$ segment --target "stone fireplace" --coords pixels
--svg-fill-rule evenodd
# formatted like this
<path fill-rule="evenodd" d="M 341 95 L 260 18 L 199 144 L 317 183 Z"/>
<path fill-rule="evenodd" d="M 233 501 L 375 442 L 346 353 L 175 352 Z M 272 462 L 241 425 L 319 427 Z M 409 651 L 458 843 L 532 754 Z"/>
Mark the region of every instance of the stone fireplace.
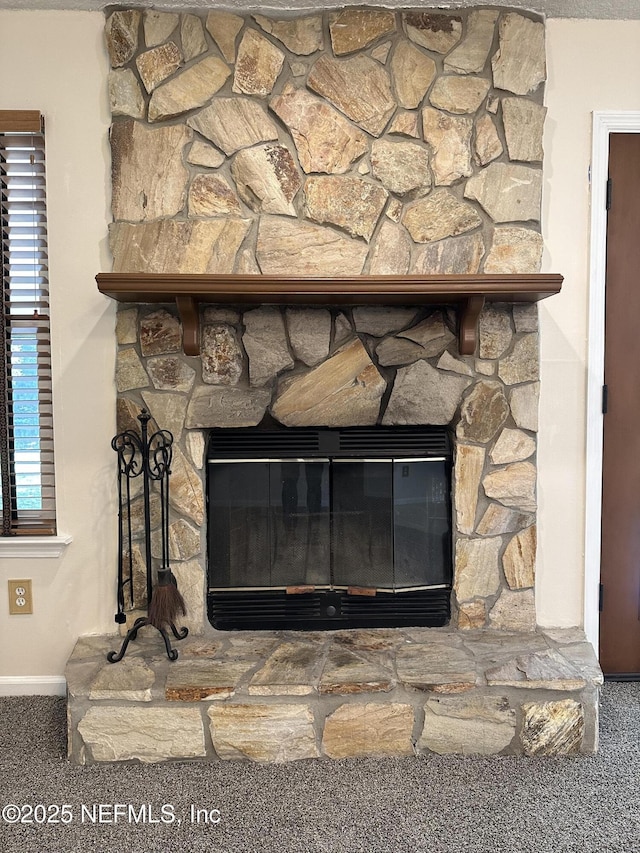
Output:
<path fill-rule="evenodd" d="M 170 539 L 172 567 L 187 604 L 191 644 L 169 674 L 164 663 L 150 665 L 148 645 L 111 669 L 99 666 L 72 687 L 71 755 L 78 761 L 118 758 L 239 757 L 278 760 L 316 755 L 403 754 L 416 750 L 470 751 L 481 730 L 482 751 L 562 754 L 596 748 L 598 668 L 581 632 L 540 635 L 535 616 L 536 478 L 539 378 L 537 297 L 478 302 L 477 345 L 462 344 L 455 286 L 465 277 L 537 276 L 540 268 L 544 57 L 544 24 L 534 17 L 499 9 L 399 12 L 356 8 L 283 20 L 213 11 L 206 15 L 117 10 L 107 17 L 114 221 L 109 231 L 114 273 L 256 278 L 389 277 L 389 299 L 286 300 L 237 299 L 186 301 L 167 286 L 148 304 L 121 304 L 117 316 L 118 429 L 136 428 L 141 407 L 174 436 Z M 257 427 L 266 418 L 285 428 L 445 426 L 454 444 L 451 506 L 453 569 L 450 622 L 446 629 L 288 635 L 264 634 L 221 638 L 207 622 L 206 446 L 210 430 Z M 134 712 L 181 713 L 197 744 L 149 757 L 143 747 L 111 751 L 114 702 L 122 690 L 154 705 Z M 398 302 L 392 287 L 405 276 L 452 282 L 451 298 Z M 132 620 L 146 604 L 143 553 L 133 547 L 138 576 Z M 276 723 L 244 749 L 241 731 L 260 728 L 272 713 Z M 216 699 L 208 709 L 157 707 L 162 702 Z M 96 642 L 80 640 L 76 664 L 98 654 Z M 300 748 L 268 746 L 286 730 Z M 198 745 L 201 725 L 211 727 L 212 744 Z M 214 657 L 217 675 L 207 674 L 202 658 Z M 375 741 L 350 753 L 345 742 Z M 140 713 L 140 727 L 155 726 L 150 714 Z M 134 683 L 136 671 L 148 685 L 141 692 Z M 356 707 L 335 698 L 357 694 Z M 428 723 L 444 737 L 424 734 Z"/>

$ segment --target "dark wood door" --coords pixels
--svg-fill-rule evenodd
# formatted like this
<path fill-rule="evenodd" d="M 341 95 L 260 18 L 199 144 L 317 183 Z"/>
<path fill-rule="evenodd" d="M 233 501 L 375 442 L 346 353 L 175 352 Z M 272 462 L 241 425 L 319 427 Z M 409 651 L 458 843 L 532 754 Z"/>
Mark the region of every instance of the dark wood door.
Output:
<path fill-rule="evenodd" d="M 602 608 L 600 623 L 600 663 L 606 675 L 640 675 L 640 134 L 611 134 L 609 171 L 610 187 L 610 207 L 608 215 L 607 245 L 605 355 L 605 381 L 607 388 L 607 409 L 604 418 L 602 544 L 601 566 Z"/>

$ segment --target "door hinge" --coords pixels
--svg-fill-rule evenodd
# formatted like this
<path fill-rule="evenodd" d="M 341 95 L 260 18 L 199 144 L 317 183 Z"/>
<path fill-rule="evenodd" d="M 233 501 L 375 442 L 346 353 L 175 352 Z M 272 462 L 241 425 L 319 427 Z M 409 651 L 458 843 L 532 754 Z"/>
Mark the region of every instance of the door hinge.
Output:
<path fill-rule="evenodd" d="M 603 383 L 602 390 L 602 414 L 606 414 L 608 410 L 608 385 Z"/>
<path fill-rule="evenodd" d="M 612 178 L 607 179 L 606 192 L 606 209 L 609 210 L 611 209 L 612 199 Z"/>
<path fill-rule="evenodd" d="M 599 586 L 599 600 L 598 607 L 599 613 L 603 611 L 604 588 L 602 583 L 600 583 Z"/>

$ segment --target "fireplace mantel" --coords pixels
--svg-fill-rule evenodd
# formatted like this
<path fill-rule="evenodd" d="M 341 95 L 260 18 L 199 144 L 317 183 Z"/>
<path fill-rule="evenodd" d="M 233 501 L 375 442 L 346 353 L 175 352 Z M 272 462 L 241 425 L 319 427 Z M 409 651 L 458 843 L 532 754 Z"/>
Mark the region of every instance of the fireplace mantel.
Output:
<path fill-rule="evenodd" d="M 454 275 L 372 275 L 327 277 L 319 276 L 287 276 L 215 274 L 98 273 L 96 279 L 100 292 L 120 302 L 149 303 L 165 303 L 175 301 L 183 326 L 183 346 L 186 355 L 199 355 L 199 303 L 256 305 L 265 304 L 294 305 L 397 305 L 438 304 L 459 306 L 459 346 L 461 355 L 474 354 L 477 341 L 477 318 L 485 302 L 535 302 L 560 292 L 563 277 L 559 274 L 476 274 Z"/>

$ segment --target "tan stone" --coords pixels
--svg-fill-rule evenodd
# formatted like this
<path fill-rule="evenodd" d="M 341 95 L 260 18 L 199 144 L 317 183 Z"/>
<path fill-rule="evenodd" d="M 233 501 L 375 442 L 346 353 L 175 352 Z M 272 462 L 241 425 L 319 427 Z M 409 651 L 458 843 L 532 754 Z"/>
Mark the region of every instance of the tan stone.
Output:
<path fill-rule="evenodd" d="M 387 191 L 381 187 L 354 177 L 312 176 L 307 179 L 304 189 L 305 209 L 308 217 L 319 223 L 331 223 L 344 229 L 353 236 L 362 236 L 368 242 L 372 235 L 388 197 Z"/>
<path fill-rule="evenodd" d="M 467 177 L 472 174 L 471 153 L 471 136 L 473 128 L 473 120 L 467 116 L 457 117 L 426 106 L 422 111 L 423 133 L 424 139 L 434 149 L 431 163 L 436 185 L 450 185 L 462 177 Z"/>
<path fill-rule="evenodd" d="M 536 432 L 538 429 L 538 409 L 540 382 L 534 382 L 511 389 L 509 396 L 511 411 L 515 422 L 518 427 Z"/>
<path fill-rule="evenodd" d="M 444 60 L 444 68 L 446 72 L 453 72 L 461 74 L 467 74 L 480 73 L 485 67 L 493 41 L 495 25 L 499 12 L 494 9 L 475 9 L 470 12 L 467 20 L 465 37 Z"/>
<path fill-rule="evenodd" d="M 495 88 L 506 90 L 519 95 L 525 95 L 535 90 L 546 79 L 544 23 L 532 20 L 514 12 L 510 12 L 502 16 L 499 25 L 499 49 L 492 58 L 493 80 Z"/>
<path fill-rule="evenodd" d="M 227 218 L 207 221 L 194 220 L 187 222 L 168 220 L 160 220 L 143 224 L 115 223 L 110 228 L 110 245 L 114 260 L 114 272 L 177 273 L 220 273 L 233 271 L 238 250 L 248 230 L 250 222 L 240 219 Z"/>
<path fill-rule="evenodd" d="M 538 335 L 531 333 L 523 336 L 515 342 L 513 349 L 510 355 L 501 359 L 498 369 L 498 375 L 507 386 L 537 380 L 539 376 L 539 352 Z"/>
<path fill-rule="evenodd" d="M 391 61 L 390 67 L 400 105 L 407 109 L 413 109 L 419 106 L 436 75 L 436 65 L 432 58 L 428 56 L 408 41 L 401 40 L 395 49 Z"/>
<path fill-rule="evenodd" d="M 371 147 L 371 163 L 373 174 L 387 190 L 401 196 L 405 196 L 409 194 L 413 197 L 426 195 L 430 189 L 432 183 L 428 151 L 422 146 L 416 143 L 403 141 L 395 142 L 384 140 L 374 140 Z"/>
<path fill-rule="evenodd" d="M 475 113 L 486 96 L 490 87 L 488 79 L 471 75 L 467 76 L 443 75 L 437 79 L 431 91 L 429 99 L 432 105 L 438 109 L 457 114 Z"/>
<path fill-rule="evenodd" d="M 547 649 L 540 652 L 521 654 L 507 662 L 491 668 L 486 671 L 487 684 L 493 685 L 531 689 L 559 690 L 566 691 L 579 690 L 586 686 L 586 682 L 580 670 L 557 651 L 552 649 Z"/>
<path fill-rule="evenodd" d="M 167 430 L 172 434 L 175 441 L 179 441 L 182 433 L 186 411 L 187 399 L 184 395 L 164 392 L 142 391 L 142 397 L 146 407 L 154 419 L 163 429 Z"/>
<path fill-rule="evenodd" d="M 194 178 L 189 188 L 188 201 L 189 217 L 207 217 L 229 215 L 240 215 L 242 210 L 239 199 L 225 178 L 220 175 L 210 174 L 198 174 Z"/>
<path fill-rule="evenodd" d="M 402 216 L 403 209 L 403 205 L 401 201 L 397 199 L 391 198 L 388 203 L 385 212 L 385 216 L 390 220 L 394 222 L 399 223 Z"/>
<path fill-rule="evenodd" d="M 471 655 L 463 649 L 450 644 L 446 641 L 441 644 L 437 643 L 421 644 L 417 642 L 400 646 L 396 653 L 396 666 L 399 680 L 404 684 L 418 690 L 422 690 L 445 694 L 460 693 L 473 689 L 476 684 L 476 665 Z"/>
<path fill-rule="evenodd" d="M 107 663 L 100 669 L 91 683 L 88 697 L 92 701 L 96 700 L 115 699 L 125 702 L 150 702 L 152 697 L 151 690 L 155 680 L 155 673 L 141 658 L 125 658 L 116 666 Z"/>
<path fill-rule="evenodd" d="M 363 757 L 408 756 L 413 754 L 412 733 L 414 718 L 413 709 L 410 705 L 395 703 L 381 704 L 368 703 L 364 704 L 344 704 L 326 718 L 322 744 L 324 754 L 334 759 Z"/>
<path fill-rule="evenodd" d="M 312 68 L 307 81 L 310 88 L 328 100 L 363 129 L 375 136 L 380 136 L 396 107 L 391 91 L 389 76 L 385 69 L 368 56 L 360 55 L 349 59 L 339 60 L 324 56 L 319 59 Z"/>
<path fill-rule="evenodd" d="M 324 101 L 303 89 L 297 89 L 288 83 L 282 93 L 270 101 L 270 107 L 286 125 L 295 143 L 301 167 L 305 173 L 320 172 L 339 174 L 346 172 L 352 163 L 367 150 L 367 139 L 364 132 L 352 126 L 343 115 Z"/>
<path fill-rule="evenodd" d="M 406 33 L 412 41 L 430 50 L 443 54 L 448 53 L 460 40 L 462 32 L 462 22 L 460 17 L 428 11 L 413 11 L 403 13 L 403 20 Z"/>
<path fill-rule="evenodd" d="M 201 550 L 200 539 L 200 532 L 183 519 L 179 519 L 169 525 L 169 556 L 171 560 L 183 561 L 191 559 L 199 554 Z"/>
<path fill-rule="evenodd" d="M 485 461 L 485 448 L 474 445 L 467 445 L 457 442 L 456 449 L 454 471 L 454 503 L 456 514 L 456 526 L 459 532 L 465 534 L 472 534 L 475 528 L 475 519 L 478 500 L 478 491 Z"/>
<path fill-rule="evenodd" d="M 391 11 L 360 8 L 348 8 L 330 17 L 329 27 L 332 46 L 334 54 L 338 56 L 364 49 L 380 38 L 395 32 L 395 14 Z"/>
<path fill-rule="evenodd" d="M 492 163 L 467 181 L 464 193 L 465 197 L 477 200 L 495 222 L 526 221 L 539 221 L 540 215 L 542 184 L 542 174 L 541 170 L 525 166 L 501 163 Z"/>
<path fill-rule="evenodd" d="M 584 712 L 583 705 L 569 698 L 555 702 L 535 703 L 524 703 L 522 708 L 524 716 L 521 734 L 521 740 L 524 753 L 530 756 L 565 756 L 580 753 L 584 739 Z"/>
<path fill-rule="evenodd" d="M 472 370 L 467 363 L 456 358 L 450 353 L 450 352 L 444 351 L 437 364 L 437 368 L 440 370 L 448 370 L 462 375 L 471 376 L 473 375 Z"/>
<path fill-rule="evenodd" d="M 500 536 L 482 539 L 470 539 L 458 538 L 456 542 L 454 578 L 454 590 L 458 601 L 469 601 L 475 598 L 485 598 L 493 595 L 498 591 L 500 584 L 499 554 L 502 543 Z"/>
<path fill-rule="evenodd" d="M 238 49 L 232 88 L 234 92 L 263 97 L 267 97 L 271 92 L 282 69 L 285 56 L 283 52 L 257 31 L 253 29 L 246 29 Z"/>
<path fill-rule="evenodd" d="M 204 105 L 224 84 L 231 72 L 227 65 L 218 56 L 209 56 L 196 63 L 154 90 L 149 103 L 148 114 L 150 122 L 168 119 Z"/>
<path fill-rule="evenodd" d="M 391 338 L 385 338 L 376 348 L 376 354 L 379 363 L 383 366 L 406 365 L 414 362 L 423 356 L 423 348 L 411 341 L 401 338 L 393 337 Z"/>
<path fill-rule="evenodd" d="M 204 461 L 204 454 L 205 448 L 204 435 L 201 430 L 197 430 L 193 431 L 189 431 L 186 436 L 186 446 L 191 459 L 196 468 L 202 469 Z"/>
<path fill-rule="evenodd" d="M 145 105 L 143 96 L 133 71 L 129 69 L 113 70 L 109 72 L 108 82 L 110 109 L 113 116 L 124 115 L 139 119 L 145 116 Z"/>
<path fill-rule="evenodd" d="M 320 693 L 325 694 L 348 694 L 382 692 L 389 692 L 395 685 L 395 681 L 390 660 L 381 655 L 369 656 L 361 650 L 353 650 L 342 644 L 335 644 L 330 647 L 329 653 L 325 661 L 320 682 Z"/>
<path fill-rule="evenodd" d="M 491 503 L 487 508 L 476 530 L 479 535 L 486 536 L 491 536 L 514 532 L 530 525 L 534 522 L 535 518 L 532 514 L 520 512 L 516 510 L 493 503 Z"/>
<path fill-rule="evenodd" d="M 332 357 L 317 367 L 281 384 L 272 408 L 273 417 L 288 426 L 305 426 L 318 425 L 337 426 L 374 424 L 377 419 L 386 384 L 371 361 L 363 345 L 358 339 L 337 351 Z"/>
<path fill-rule="evenodd" d="M 516 713 L 510 706 L 507 698 L 501 697 L 475 695 L 471 697 L 446 697 L 430 699 L 425 706 L 425 720 L 423 730 L 417 745 L 419 749 L 428 749 L 438 754 L 486 755 L 497 754 L 509 746 L 516 733 Z"/>
<path fill-rule="evenodd" d="M 267 144 L 239 151 L 235 156 L 231 169 L 240 197 L 255 212 L 281 214 L 296 216 L 293 200 L 301 185 L 301 179 L 291 153 L 284 145 Z"/>
<path fill-rule="evenodd" d="M 124 308 L 121 306 L 116 316 L 116 337 L 118 345 L 133 344 L 137 342 L 138 334 L 138 311 L 137 307 L 131 308 Z"/>
<path fill-rule="evenodd" d="M 335 317 L 334 322 L 334 334 L 333 343 L 334 347 L 339 347 L 352 336 L 353 330 L 350 322 L 346 316 L 342 313 L 338 313 Z"/>
<path fill-rule="evenodd" d="M 502 114 L 508 153 L 511 160 L 534 162 L 543 160 L 542 140 L 546 111 L 545 107 L 525 98 L 509 97 L 502 99 Z"/>
<path fill-rule="evenodd" d="M 373 275 L 406 275 L 409 269 L 411 250 L 411 242 L 405 229 L 389 220 L 385 220 L 380 227 L 377 237 L 374 242 L 370 257 L 369 272 Z"/>
<path fill-rule="evenodd" d="M 522 461 L 528 458 L 535 452 L 536 446 L 536 442 L 532 437 L 521 431 L 516 429 L 503 429 L 490 453 L 491 462 L 495 465 L 505 464 L 515 462 Z"/>
<path fill-rule="evenodd" d="M 475 209 L 471 205 L 460 201 L 448 190 L 442 189 L 432 193 L 426 198 L 417 200 L 406 207 L 402 217 L 402 223 L 407 229 L 415 242 L 422 243 L 440 240 L 444 238 L 458 235 L 471 230 L 481 225 L 482 221 Z"/>
<path fill-rule="evenodd" d="M 398 370 L 391 395 L 383 419 L 383 425 L 404 424 L 449 424 L 458 406 L 463 392 L 470 383 L 470 379 L 439 371 L 423 360 Z"/>
<path fill-rule="evenodd" d="M 458 628 L 461 630 L 472 630 L 484 628 L 486 623 L 486 607 L 484 601 L 477 600 L 470 602 L 462 602 L 458 603 Z"/>
<path fill-rule="evenodd" d="M 505 422 L 509 413 L 509 407 L 500 382 L 482 379 L 476 382 L 470 393 L 463 402 L 460 420 L 456 429 L 456 434 L 459 439 L 475 442 L 484 443 L 490 441 Z"/>
<path fill-rule="evenodd" d="M 477 119 L 475 129 L 475 137 L 474 150 L 477 161 L 481 166 L 485 166 L 492 161 L 501 155 L 503 151 L 503 145 L 498 135 L 494 119 L 490 115 L 484 114 Z"/>
<path fill-rule="evenodd" d="M 116 385 L 117 389 L 120 393 L 125 391 L 148 386 L 149 379 L 136 351 L 133 347 L 118 351 L 116 366 Z"/>
<path fill-rule="evenodd" d="M 123 761 L 136 759 L 144 763 L 149 763 L 172 759 L 204 758 L 206 754 L 203 724 L 199 709 L 193 708 L 138 707 L 134 706 L 92 706 L 78 724 L 78 731 L 95 761 Z"/>
<path fill-rule="evenodd" d="M 272 35 L 286 46 L 288 50 L 297 55 L 306 56 L 322 49 L 324 44 L 322 25 L 322 17 L 318 15 L 303 17 L 297 17 L 291 20 L 281 20 L 277 21 L 260 15 L 253 15 L 254 19 L 264 31 Z"/>
<path fill-rule="evenodd" d="M 283 316 L 279 309 L 271 307 L 261 307 L 245 312 L 244 319 L 245 331 L 243 337 L 243 344 L 249 360 L 249 373 L 251 385 L 257 387 L 266 385 L 281 371 L 293 367 L 294 363 L 289 350 Z"/>
<path fill-rule="evenodd" d="M 202 525 L 204 517 L 204 501 L 202 480 L 183 454 L 179 447 L 174 446 L 170 481 L 169 496 L 170 503 L 177 511 L 191 519 L 196 525 Z"/>
<path fill-rule="evenodd" d="M 145 43 L 147 47 L 153 47 L 161 44 L 168 39 L 177 26 L 179 21 L 179 15 L 166 12 L 162 12 L 152 9 L 145 9 L 143 16 L 143 26 Z"/>
<path fill-rule="evenodd" d="M 187 627 L 192 637 L 202 633 L 206 619 L 204 610 L 205 596 L 205 578 L 203 569 L 199 560 L 189 560 L 182 562 L 177 562 L 172 565 L 172 570 L 185 603 L 187 612 L 186 618 L 181 616 L 178 627 L 182 626 Z"/>
<path fill-rule="evenodd" d="M 334 276 L 336 269 L 340 269 L 343 275 L 358 275 L 362 272 L 368 248 L 365 243 L 344 236 L 331 229 L 303 223 L 282 217 L 262 216 L 259 224 L 256 254 L 262 274 L 279 275 L 277 274 L 325 275 Z"/>
<path fill-rule="evenodd" d="M 193 429 L 219 427 L 239 427 L 256 426 L 262 419 L 271 398 L 270 390 L 261 388 L 251 389 L 223 386 L 210 386 L 195 389 L 189 403 L 185 425 L 187 429 Z"/>
<path fill-rule="evenodd" d="M 126 397 L 119 395 L 116 401 L 116 417 L 117 431 L 120 432 L 127 430 L 139 431 L 140 423 L 137 419 L 141 411 L 141 406 L 136 402 Z"/>
<path fill-rule="evenodd" d="M 498 226 L 494 230 L 492 244 L 484 264 L 484 273 L 504 273 L 511 274 L 539 272 L 542 263 L 543 243 L 542 235 L 530 229 L 523 228 Z"/>
<path fill-rule="evenodd" d="M 514 535 L 508 545 L 503 556 L 503 569 L 510 589 L 522 589 L 534 586 L 535 578 L 536 547 L 537 537 L 536 524 Z"/>
<path fill-rule="evenodd" d="M 260 275 L 260 269 L 258 265 L 253 252 L 249 249 L 241 250 L 236 266 L 236 271 L 238 274 L 251 275 Z"/>
<path fill-rule="evenodd" d="M 206 21 L 206 27 L 228 63 L 234 63 L 236 55 L 235 41 L 238 34 L 242 28 L 244 21 L 242 17 L 223 11 L 213 11 L 208 13 Z"/>
<path fill-rule="evenodd" d="M 495 361 L 489 360 L 475 359 L 475 366 L 476 372 L 484 376 L 491 376 L 495 375 L 497 366 Z"/>
<path fill-rule="evenodd" d="M 309 706 L 297 704 L 226 704 L 212 704 L 208 711 L 211 735 L 214 747 L 219 757 L 225 759 L 247 758 L 251 760 L 274 763 L 318 757 L 319 753 L 316 743 L 313 714 Z"/>
<path fill-rule="evenodd" d="M 204 34 L 202 22 L 198 16 L 191 14 L 182 15 L 181 26 L 181 43 L 185 61 L 189 62 L 197 56 L 205 52 L 208 48 L 207 42 Z"/>
<path fill-rule="evenodd" d="M 231 97 L 219 97 L 212 104 L 189 118 L 187 124 L 212 141 L 229 156 L 242 148 L 278 138 L 276 126 L 266 114 L 263 107 L 258 103 L 247 98 Z"/>
<path fill-rule="evenodd" d="M 139 122 L 127 120 L 113 124 L 110 135 L 112 158 L 112 209 L 114 218 L 134 222 L 174 216 L 184 207 L 188 173 L 182 161 L 182 148 L 191 140 L 192 132 L 184 124 L 160 128 L 148 128 Z"/>
<path fill-rule="evenodd" d="M 295 357 L 309 367 L 313 367 L 329 355 L 329 349 L 331 329 L 331 314 L 327 309 L 287 308 L 286 313 L 286 323 L 290 341 Z"/>
<path fill-rule="evenodd" d="M 206 660 L 178 660 L 169 668 L 165 685 L 165 699 L 169 701 L 201 701 L 209 699 L 220 700 L 232 697 L 236 691 L 239 681 L 254 665 L 252 661 Z"/>
<path fill-rule="evenodd" d="M 417 310 L 413 308 L 399 308 L 383 306 L 359 306 L 354 308 L 352 314 L 355 327 L 357 332 L 371 335 L 376 337 L 380 337 L 390 333 L 399 331 L 409 325 L 417 315 Z"/>
<path fill-rule="evenodd" d="M 182 341 L 182 331 L 179 319 L 162 308 L 142 316 L 140 323 L 140 339 L 141 351 L 143 356 L 157 355 L 174 352 L 180 350 Z"/>
<path fill-rule="evenodd" d="M 490 626 L 495 629 L 507 631 L 534 631 L 536 626 L 535 601 L 534 591 L 530 589 L 513 591 L 504 589 L 489 613 Z"/>
<path fill-rule="evenodd" d="M 474 274 L 478 272 L 485 248 L 482 234 L 478 232 L 472 235 L 448 238 L 419 248 L 414 254 L 414 259 L 411 269 L 411 273 L 424 275 L 437 274 Z"/>
<path fill-rule="evenodd" d="M 388 133 L 393 134 L 398 134 L 408 136 L 414 138 L 418 138 L 420 134 L 418 130 L 418 114 L 414 112 L 402 111 L 397 111 L 389 127 Z"/>
<path fill-rule="evenodd" d="M 187 161 L 193 165 L 213 168 L 217 168 L 223 164 L 225 160 L 225 156 L 219 151 L 211 145 L 200 140 L 195 140 L 192 145 L 187 156 Z"/>
<path fill-rule="evenodd" d="M 387 59 L 392 46 L 391 42 L 384 42 L 371 50 L 371 57 L 382 64 L 386 64 Z"/>
<path fill-rule="evenodd" d="M 479 317 L 478 324 L 480 342 L 479 347 L 480 359 L 497 359 L 510 347 L 513 337 L 513 332 L 511 324 L 511 317 L 509 307 L 486 304 Z"/>
<path fill-rule="evenodd" d="M 221 385 L 236 385 L 239 381 L 243 371 L 243 353 L 234 329 L 226 324 L 204 325 L 201 331 L 201 345 L 202 379 L 206 384 Z"/>
<path fill-rule="evenodd" d="M 136 65 L 146 91 L 150 93 L 182 64 L 183 60 L 182 54 L 176 44 L 171 41 L 140 54 L 136 59 Z"/>
<path fill-rule="evenodd" d="M 445 324 L 442 312 L 436 311 L 423 321 L 399 333 L 399 337 L 406 338 L 420 345 L 423 349 L 423 357 L 433 357 L 441 354 L 454 339 L 454 335 Z"/>
<path fill-rule="evenodd" d="M 135 54 L 138 44 L 138 33 L 141 17 L 140 11 L 126 10 L 113 12 L 106 20 L 105 29 L 106 43 L 112 67 L 116 68 L 125 65 Z"/>
<path fill-rule="evenodd" d="M 530 462 L 517 462 L 486 475 L 483 480 L 483 487 L 488 497 L 493 498 L 504 505 L 520 509 L 526 512 L 534 512 L 536 508 L 535 490 L 536 486 L 536 467 Z"/>

